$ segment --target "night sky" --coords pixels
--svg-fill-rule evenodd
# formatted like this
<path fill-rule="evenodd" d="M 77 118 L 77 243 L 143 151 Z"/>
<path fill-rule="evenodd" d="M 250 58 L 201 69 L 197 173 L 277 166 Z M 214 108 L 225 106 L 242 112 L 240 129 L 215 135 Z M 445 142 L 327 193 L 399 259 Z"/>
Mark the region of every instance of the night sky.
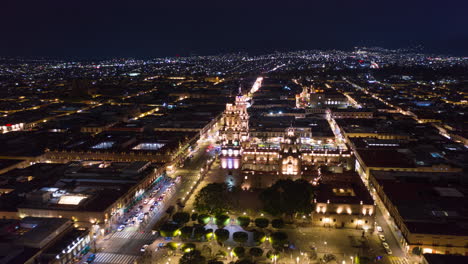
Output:
<path fill-rule="evenodd" d="M 245 0 L 227 1 L 181 1 L 175 0 L 157 1 L 59 0 L 3 0 L 0 6 L 0 56 L 41 56 L 71 58 L 141 57 L 201 55 L 210 55 L 224 52 L 245 51 L 251 54 L 300 49 L 329 49 L 336 48 L 349 50 L 356 46 L 380 46 L 390 48 L 406 47 L 419 44 L 425 45 L 427 51 L 468 56 L 468 0 L 395 0 L 391 1 L 373 0 L 309 0 L 301 1 L 291 0 L 281 1 Z"/>

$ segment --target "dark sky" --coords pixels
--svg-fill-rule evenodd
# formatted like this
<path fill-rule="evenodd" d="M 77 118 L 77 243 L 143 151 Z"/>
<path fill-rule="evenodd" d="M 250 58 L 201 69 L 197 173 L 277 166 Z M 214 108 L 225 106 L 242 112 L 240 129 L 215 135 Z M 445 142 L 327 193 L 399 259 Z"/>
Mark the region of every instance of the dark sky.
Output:
<path fill-rule="evenodd" d="M 423 44 L 428 50 L 447 54 L 468 55 L 468 0 L 395 0 L 391 1 L 379 0 L 289 0 L 281 1 L 245 0 L 192 1 L 172 0 L 165 1 L 117 0 L 113 1 L 103 0 L 2 0 L 0 7 L 0 56 L 43 56 L 92 58 L 115 57 L 146 57 L 184 55 L 196 53 L 201 55 L 235 51 L 246 51 L 252 53 L 259 53 L 277 50 L 351 48 L 357 45 L 374 45 L 392 48 Z"/>

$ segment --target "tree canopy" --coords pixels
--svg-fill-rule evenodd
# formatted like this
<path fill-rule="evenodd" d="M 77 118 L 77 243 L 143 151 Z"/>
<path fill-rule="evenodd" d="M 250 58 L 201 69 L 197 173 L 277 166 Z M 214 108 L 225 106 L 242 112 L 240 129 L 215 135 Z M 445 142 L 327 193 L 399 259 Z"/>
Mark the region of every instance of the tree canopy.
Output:
<path fill-rule="evenodd" d="M 229 225 L 229 221 L 230 217 L 227 215 L 217 215 L 215 218 L 215 222 L 218 227 L 221 228 L 227 225 L 228 223 Z"/>
<path fill-rule="evenodd" d="M 248 237 L 248 233 L 241 231 L 237 232 L 234 232 L 233 235 L 233 240 L 238 243 L 241 244 L 245 243 L 246 241 L 247 243 Z"/>
<path fill-rule="evenodd" d="M 313 186 L 308 182 L 304 180 L 297 180 L 295 181 L 288 179 L 286 180 L 280 180 L 270 187 L 264 190 L 260 195 L 260 199 L 262 202 L 265 211 L 273 215 L 280 215 L 282 214 L 291 215 L 295 213 L 309 213 L 313 210 L 313 206 L 311 202 L 313 199 Z"/>
<path fill-rule="evenodd" d="M 254 220 L 256 226 L 260 228 L 264 228 L 268 227 L 269 223 L 269 220 L 266 218 L 257 218 L 256 220 L 255 218 L 255 222 Z"/>
<path fill-rule="evenodd" d="M 256 244 L 260 244 L 264 242 L 266 238 L 266 234 L 264 232 L 255 230 L 253 232 L 253 239 Z"/>
<path fill-rule="evenodd" d="M 242 227 L 244 228 L 248 226 L 249 225 L 251 220 L 250 219 L 248 216 L 239 216 L 237 219 L 238 224 Z"/>
<path fill-rule="evenodd" d="M 239 247 L 235 247 L 233 250 L 233 253 L 239 258 L 243 258 L 245 255 L 245 248 L 243 247 L 237 246 Z"/>
<path fill-rule="evenodd" d="M 249 253 L 251 256 L 255 257 L 259 257 L 263 255 L 263 251 L 262 249 L 257 247 L 252 247 L 254 248 L 250 248 Z"/>
<path fill-rule="evenodd" d="M 178 212 L 174 214 L 172 218 L 174 222 L 175 222 L 181 226 L 185 224 L 190 221 L 190 214 L 186 212 Z"/>
<path fill-rule="evenodd" d="M 228 210 L 230 205 L 229 198 L 229 192 L 226 183 L 210 183 L 201 189 L 196 196 L 194 205 L 196 209 L 201 212 L 207 212 L 211 214 L 221 214 Z"/>
<path fill-rule="evenodd" d="M 275 245 L 279 246 L 285 244 L 288 240 L 288 235 L 286 233 L 282 232 L 274 232 L 271 236 L 272 243 Z"/>
<path fill-rule="evenodd" d="M 223 243 L 227 240 L 229 239 L 230 233 L 228 230 L 224 229 L 218 229 L 214 231 L 216 232 L 215 233 L 216 239 L 218 242 Z"/>
<path fill-rule="evenodd" d="M 178 227 L 179 227 L 178 225 L 170 223 L 166 223 L 162 225 L 159 232 L 160 232 L 161 236 L 166 237 L 172 237 L 177 236 Z"/>
<path fill-rule="evenodd" d="M 205 257 L 202 256 L 200 251 L 196 250 L 193 250 L 189 252 L 184 254 L 179 261 L 179 264 L 205 264 L 206 262 L 206 261 Z"/>

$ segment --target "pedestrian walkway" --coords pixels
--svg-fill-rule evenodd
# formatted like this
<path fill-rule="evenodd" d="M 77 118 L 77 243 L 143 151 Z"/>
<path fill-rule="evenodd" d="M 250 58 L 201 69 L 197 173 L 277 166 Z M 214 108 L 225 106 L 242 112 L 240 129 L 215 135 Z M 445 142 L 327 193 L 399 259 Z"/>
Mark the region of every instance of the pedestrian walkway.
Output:
<path fill-rule="evenodd" d="M 152 233 L 146 232 L 143 233 L 130 231 L 122 231 L 120 232 L 116 232 L 112 235 L 112 239 L 118 238 L 125 239 L 129 239 L 146 240 L 150 240 L 156 237 Z"/>
<path fill-rule="evenodd" d="M 138 256 L 122 254 L 104 253 L 97 253 L 95 259 L 93 263 L 105 263 L 132 264 L 138 257 Z"/>
<path fill-rule="evenodd" d="M 393 256 L 388 256 L 388 258 L 391 264 L 408 264 L 408 261 L 404 258 Z"/>

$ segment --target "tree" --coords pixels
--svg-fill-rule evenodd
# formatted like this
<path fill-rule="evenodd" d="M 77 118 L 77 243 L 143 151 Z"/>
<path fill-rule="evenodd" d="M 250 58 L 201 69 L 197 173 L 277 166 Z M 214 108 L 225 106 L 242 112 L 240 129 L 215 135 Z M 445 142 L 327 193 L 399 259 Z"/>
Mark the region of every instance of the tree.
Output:
<path fill-rule="evenodd" d="M 239 247 L 235 247 L 233 250 L 234 255 L 239 258 L 243 258 L 245 255 L 245 248 L 243 247 L 238 246 Z"/>
<path fill-rule="evenodd" d="M 202 226 L 196 226 L 194 230 L 194 237 L 196 240 L 200 240 L 205 236 L 206 232 L 205 228 Z"/>
<path fill-rule="evenodd" d="M 262 249 L 257 247 L 252 247 L 254 248 L 250 248 L 249 253 L 252 257 L 259 257 L 263 255 L 263 251 Z"/>
<path fill-rule="evenodd" d="M 177 250 L 178 246 L 177 243 L 173 242 L 170 242 L 166 244 L 166 247 L 171 250 L 173 251 Z"/>
<path fill-rule="evenodd" d="M 280 180 L 270 187 L 264 190 L 260 195 L 260 200 L 261 200 L 265 211 L 273 215 L 281 215 L 283 214 L 291 216 L 296 213 L 308 214 L 313 210 L 313 206 L 311 202 L 313 199 L 313 186 L 308 182 L 304 180 L 297 180 L 295 181 L 288 179 L 286 180 Z"/>
<path fill-rule="evenodd" d="M 197 219 L 199 224 L 205 225 L 209 223 L 208 222 L 210 221 L 210 216 L 206 214 L 200 214 Z"/>
<path fill-rule="evenodd" d="M 229 239 L 230 233 L 228 230 L 224 229 L 217 229 L 215 232 L 216 239 L 218 242 L 223 244 L 225 241 Z"/>
<path fill-rule="evenodd" d="M 269 223 L 269 220 L 265 218 L 258 218 L 256 219 L 255 220 L 255 225 L 260 228 L 264 228 L 268 227 Z"/>
<path fill-rule="evenodd" d="M 251 221 L 249 217 L 245 216 L 239 216 L 237 219 L 238 224 L 245 229 L 250 223 Z"/>
<path fill-rule="evenodd" d="M 227 221 L 231 218 L 227 215 L 217 215 L 215 219 L 215 222 L 218 227 L 221 228 L 225 226 L 230 222 Z"/>
<path fill-rule="evenodd" d="M 238 232 L 233 233 L 233 240 L 238 243 L 242 245 L 243 243 L 247 242 L 248 238 L 248 234 L 245 232 L 240 231 Z"/>
<path fill-rule="evenodd" d="M 213 214 L 221 214 L 225 212 L 229 209 L 230 202 L 229 201 L 229 192 L 226 183 L 210 183 L 201 189 L 196 196 L 194 205 L 197 210 L 201 212 L 207 212 Z"/>
<path fill-rule="evenodd" d="M 166 223 L 162 225 L 159 232 L 163 237 L 173 237 L 177 236 L 178 227 L 179 227 L 178 225 L 170 223 Z"/>
<path fill-rule="evenodd" d="M 186 253 L 191 251 L 195 250 L 196 246 L 194 243 L 185 243 L 181 246 L 181 250 Z"/>
<path fill-rule="evenodd" d="M 265 241 L 266 237 L 265 233 L 261 231 L 254 230 L 253 233 L 253 239 L 254 241 L 257 245 L 263 243 Z"/>
<path fill-rule="evenodd" d="M 288 235 L 286 233 L 282 232 L 274 232 L 271 236 L 271 240 L 273 245 L 277 246 L 281 246 L 287 242 L 288 240 Z"/>
<path fill-rule="evenodd" d="M 213 229 L 205 229 L 204 236 L 207 241 L 211 238 L 212 238 L 213 234 L 214 234 Z"/>
<path fill-rule="evenodd" d="M 202 256 L 200 251 L 196 250 L 194 250 L 184 254 L 179 261 L 179 264 L 205 264 L 206 262 L 206 261 L 205 257 Z"/>
<path fill-rule="evenodd" d="M 190 214 L 185 212 L 178 212 L 173 215 L 172 220 L 181 226 L 182 226 L 190 221 Z"/>
<path fill-rule="evenodd" d="M 273 219 L 271 223 L 272 227 L 276 228 L 280 229 L 278 228 L 283 228 L 284 226 L 284 221 L 281 219 Z"/>
<path fill-rule="evenodd" d="M 182 239 L 188 239 L 192 236 L 193 228 L 192 226 L 185 226 L 180 229 L 181 232 L 180 237 Z"/>
<path fill-rule="evenodd" d="M 197 221 L 198 217 L 198 213 L 193 213 L 191 216 L 191 220 L 193 221 Z"/>

